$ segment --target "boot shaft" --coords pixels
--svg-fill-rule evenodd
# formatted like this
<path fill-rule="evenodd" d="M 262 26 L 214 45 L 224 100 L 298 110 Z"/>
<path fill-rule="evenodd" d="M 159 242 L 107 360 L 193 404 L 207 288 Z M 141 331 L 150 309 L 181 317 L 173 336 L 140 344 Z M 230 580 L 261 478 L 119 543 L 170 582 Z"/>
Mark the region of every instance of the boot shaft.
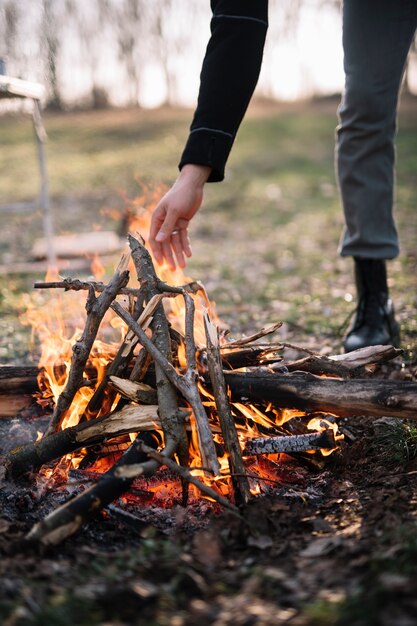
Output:
<path fill-rule="evenodd" d="M 386 264 L 385 260 L 375 259 L 368 259 L 355 257 L 355 279 L 358 297 L 358 300 L 371 296 L 375 296 L 382 301 L 388 300 L 388 290 Z"/>

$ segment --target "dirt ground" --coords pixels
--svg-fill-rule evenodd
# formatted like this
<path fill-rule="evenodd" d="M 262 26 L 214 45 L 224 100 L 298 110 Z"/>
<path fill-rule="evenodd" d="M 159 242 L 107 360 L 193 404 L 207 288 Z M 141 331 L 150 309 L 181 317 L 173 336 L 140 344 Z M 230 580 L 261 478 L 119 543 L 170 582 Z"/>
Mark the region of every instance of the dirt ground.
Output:
<path fill-rule="evenodd" d="M 193 504 L 187 512 L 176 503 L 168 510 L 154 513 L 163 523 L 155 525 L 148 514 L 135 526 L 109 514 L 102 514 L 57 548 L 28 548 L 22 540 L 32 525 L 69 496 L 66 487 L 52 493 L 37 483 L 10 483 L 0 474 L 0 622 L 6 626 L 191 625 L 241 626 L 287 624 L 295 626 L 412 626 L 417 624 L 417 429 L 412 423 L 359 417 L 340 421 L 346 438 L 339 452 L 312 467 L 295 458 L 283 464 L 279 474 L 280 484 L 254 499 L 244 512 L 245 523 L 209 504 Z M 193 228 L 195 254 L 188 274 L 204 281 L 224 321 L 236 336 L 281 319 L 285 321 L 276 338 L 326 353 L 340 351 L 343 331 L 352 308 L 353 281 L 349 261 L 335 257 L 342 220 L 332 166 L 334 116 L 333 103 L 293 110 L 254 111 L 242 130 L 224 186 L 209 189 L 200 221 Z M 136 127 L 137 155 L 147 181 L 158 163 L 163 183 L 175 176 L 169 168 L 186 133 L 187 116 L 182 112 L 171 116 L 164 112 L 154 125 L 130 112 L 118 117 L 106 112 L 97 123 L 87 116 L 49 119 L 51 143 L 57 142 L 53 156 L 54 198 L 63 232 L 108 226 L 109 205 L 122 217 L 127 200 L 105 185 L 107 170 L 124 171 L 124 141 L 130 141 Z M 415 282 L 417 234 L 416 200 L 417 125 L 414 104 L 404 109 L 400 124 L 397 196 L 397 216 L 403 255 L 390 264 L 390 284 L 402 329 L 403 355 L 374 374 L 385 379 L 417 380 L 417 323 Z M 27 328 L 18 321 L 22 298 L 37 276 L 11 273 L 0 278 L 0 353 L 4 363 L 31 363 Z M 25 256 L 39 230 L 27 216 L 1 223 L 0 252 L 3 265 L 11 267 Z M 60 153 L 78 148 L 92 152 L 84 164 L 60 163 Z M 1 454 L 16 436 L 14 419 L 2 419 Z M 126 192 L 130 199 L 143 190 L 138 183 Z M 70 193 L 61 182 L 83 190 L 79 195 Z M 270 144 L 271 133 L 278 133 L 280 144 Z M 29 425 L 35 435 L 37 423 L 34 418 Z M 99 162 L 100 176 L 92 164 Z"/>

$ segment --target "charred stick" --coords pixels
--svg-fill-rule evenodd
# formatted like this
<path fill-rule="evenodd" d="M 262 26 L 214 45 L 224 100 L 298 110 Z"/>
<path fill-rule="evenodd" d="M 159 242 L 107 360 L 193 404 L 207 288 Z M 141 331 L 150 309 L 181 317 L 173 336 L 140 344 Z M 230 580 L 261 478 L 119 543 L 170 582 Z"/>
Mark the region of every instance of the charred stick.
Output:
<path fill-rule="evenodd" d="M 237 369 L 242 367 L 251 366 L 265 365 L 282 361 L 282 357 L 278 353 L 280 346 L 277 347 L 271 346 L 270 349 L 264 346 L 253 345 L 255 346 L 247 346 L 230 350 L 226 350 L 221 347 L 221 358 L 224 369 Z"/>
<path fill-rule="evenodd" d="M 124 339 L 118 350 L 117 354 L 113 360 L 108 366 L 104 377 L 95 390 L 88 404 L 84 413 L 80 419 L 80 423 L 86 419 L 90 419 L 92 415 L 97 414 L 103 405 L 103 401 L 108 387 L 108 381 L 111 376 L 120 376 L 125 372 L 132 357 L 134 349 L 138 340 L 129 329 Z M 136 321 L 143 311 L 144 299 L 143 293 L 139 290 L 137 298 L 134 305 L 133 313 L 133 317 Z"/>
<path fill-rule="evenodd" d="M 136 359 L 133 367 L 129 377 L 129 380 L 133 382 L 141 382 L 146 375 L 147 371 L 152 360 L 149 354 L 146 349 L 142 347 L 139 352 Z"/>
<path fill-rule="evenodd" d="M 245 447 L 243 451 L 243 456 L 261 455 L 266 454 L 283 453 L 281 452 L 289 453 L 323 449 L 330 450 L 336 447 L 335 435 L 333 430 L 329 428 L 317 433 L 315 432 L 302 435 L 267 437 L 248 439 L 245 443 Z"/>
<path fill-rule="evenodd" d="M 370 376 L 374 370 L 377 364 L 397 357 L 402 351 L 391 346 L 370 346 L 346 354 L 326 356 L 320 355 L 309 355 L 304 358 L 287 364 L 288 371 L 303 371 L 318 375 L 329 375 L 344 378 L 365 378 Z"/>
<path fill-rule="evenodd" d="M 77 392 L 83 384 L 83 373 L 101 322 L 107 310 L 120 291 L 128 282 L 129 273 L 126 269 L 128 260 L 127 256 L 123 255 L 114 276 L 100 295 L 96 297 L 92 286 L 90 289 L 86 304 L 87 316 L 86 324 L 81 337 L 73 346 L 73 355 L 71 361 L 71 366 L 66 387 L 59 397 L 49 424 L 45 434 L 50 434 L 59 429 L 66 414 Z"/>
<path fill-rule="evenodd" d="M 58 289 L 62 288 L 66 291 L 71 290 L 75 291 L 88 290 L 92 287 L 94 291 L 100 293 L 104 291 L 106 287 L 105 283 L 94 281 L 81 281 L 81 280 L 68 277 L 61 281 L 43 282 L 38 282 L 34 283 L 34 288 L 39 289 Z M 125 287 L 121 287 L 118 293 L 125 295 L 132 295 L 137 296 L 140 290 Z"/>
<path fill-rule="evenodd" d="M 300 371 L 307 372 L 318 375 L 325 375 L 343 378 L 352 378 L 354 375 L 353 370 L 346 367 L 341 363 L 338 363 L 325 356 L 317 355 L 309 355 L 306 357 L 287 364 L 287 368 L 289 372 Z"/>
<path fill-rule="evenodd" d="M 203 285 L 198 281 L 193 281 L 184 285 L 180 286 L 172 286 L 157 278 L 157 285 L 158 289 L 161 293 L 163 292 L 175 294 L 179 295 L 184 293 L 184 292 L 196 294 L 200 291 L 205 291 Z"/>
<path fill-rule="evenodd" d="M 163 370 L 169 380 L 180 392 L 192 407 L 195 415 L 200 411 L 199 405 L 201 401 L 198 393 L 199 404 L 196 399 L 195 387 L 190 386 L 189 382 L 175 370 L 174 366 L 164 357 L 140 327 L 123 308 L 116 301 L 112 306 L 113 309 L 139 337 L 140 342 L 148 351 L 154 360 Z M 214 452 L 209 451 L 205 456 L 211 455 L 207 465 L 213 472 L 217 474 L 219 470 L 219 466 L 213 443 Z"/>
<path fill-rule="evenodd" d="M 339 363 L 348 368 L 358 372 L 366 370 L 377 364 L 391 360 L 402 354 L 403 350 L 387 345 L 381 345 L 377 346 L 370 346 L 358 349 L 348 353 L 332 355 L 328 357 L 331 360 Z"/>
<path fill-rule="evenodd" d="M 185 338 L 187 370 L 182 380 L 187 387 L 188 396 L 185 396 L 190 403 L 193 409 L 196 422 L 199 444 L 203 465 L 210 468 L 216 475 L 221 471 L 216 452 L 212 433 L 206 411 L 202 402 L 197 383 L 198 377 L 196 358 L 196 347 L 194 337 L 194 318 L 195 306 L 192 297 L 188 294 L 184 292 L 185 307 L 186 311 L 185 316 Z"/>
<path fill-rule="evenodd" d="M 250 489 L 248 480 L 245 475 L 245 467 L 243 461 L 238 437 L 234 421 L 231 412 L 223 372 L 219 346 L 218 329 L 210 320 L 207 313 L 204 313 L 204 320 L 207 348 L 208 363 L 210 378 L 212 385 L 226 452 L 228 453 L 228 460 L 236 502 L 246 504 L 250 498 Z"/>

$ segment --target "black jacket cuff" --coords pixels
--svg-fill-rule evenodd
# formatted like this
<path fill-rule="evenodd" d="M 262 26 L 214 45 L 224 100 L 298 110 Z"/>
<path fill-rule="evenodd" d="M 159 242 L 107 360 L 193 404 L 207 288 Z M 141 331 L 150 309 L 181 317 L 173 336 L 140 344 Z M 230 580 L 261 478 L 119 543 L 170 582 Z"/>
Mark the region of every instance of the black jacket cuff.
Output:
<path fill-rule="evenodd" d="M 184 165 L 190 164 L 210 166 L 212 170 L 207 182 L 219 182 L 224 179 L 225 167 L 229 154 L 233 144 L 234 138 L 231 134 L 221 132 L 208 129 L 197 129 L 190 133 L 190 134 L 179 164 L 180 171 Z"/>

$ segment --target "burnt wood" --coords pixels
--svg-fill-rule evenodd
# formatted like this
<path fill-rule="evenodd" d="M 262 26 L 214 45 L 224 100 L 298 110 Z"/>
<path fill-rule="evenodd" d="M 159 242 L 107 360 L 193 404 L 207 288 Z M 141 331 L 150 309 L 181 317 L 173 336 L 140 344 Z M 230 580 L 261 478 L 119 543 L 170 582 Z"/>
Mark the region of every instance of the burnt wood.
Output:
<path fill-rule="evenodd" d="M 276 408 L 289 408 L 312 412 L 320 411 L 331 413 L 339 417 L 362 416 L 388 416 L 406 419 L 417 420 L 417 383 L 411 382 L 375 379 L 356 379 L 342 380 L 330 378 L 321 378 L 312 374 L 299 372 L 288 374 L 277 374 L 266 372 L 245 373 L 225 372 L 225 378 L 235 401 L 272 402 Z"/>

